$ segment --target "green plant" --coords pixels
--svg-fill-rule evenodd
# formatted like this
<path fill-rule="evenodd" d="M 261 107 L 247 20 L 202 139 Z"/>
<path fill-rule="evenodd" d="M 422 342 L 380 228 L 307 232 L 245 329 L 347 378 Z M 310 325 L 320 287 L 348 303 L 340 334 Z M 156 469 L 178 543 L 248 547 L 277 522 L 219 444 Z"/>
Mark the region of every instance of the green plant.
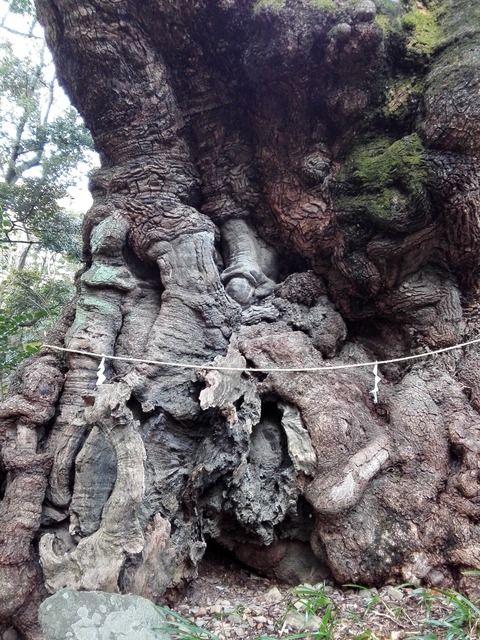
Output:
<path fill-rule="evenodd" d="M 306 623 L 312 617 L 316 615 L 320 609 L 327 608 L 332 606 L 331 600 L 325 592 L 326 583 L 322 583 L 315 586 L 305 585 L 301 585 L 292 589 L 291 593 L 293 597 L 293 606 L 295 610 L 304 612 Z"/>
<path fill-rule="evenodd" d="M 295 637 L 300 638 L 307 637 L 317 640 L 325 640 L 331 638 L 336 621 L 336 614 L 331 600 L 325 592 L 325 582 L 314 586 L 306 585 L 301 585 L 292 589 L 290 593 L 291 601 L 281 621 L 281 626 L 280 631 L 281 637 Z M 298 634 L 291 636 L 284 636 L 283 633 L 288 620 L 288 616 L 294 613 L 299 614 L 303 616 L 303 625 L 305 630 Z M 318 618 L 318 623 L 312 628 L 312 622 L 316 622 Z"/>
<path fill-rule="evenodd" d="M 165 625 L 154 629 L 156 631 L 169 634 L 173 638 L 180 638 L 184 640 L 220 640 L 219 636 L 209 631 L 198 626 L 183 616 L 165 607 L 157 606 L 156 609 L 165 616 Z"/>
<path fill-rule="evenodd" d="M 418 587 L 413 589 L 407 597 L 410 599 L 416 599 L 419 603 L 421 605 L 425 607 L 428 618 L 429 617 L 433 606 L 435 602 L 435 597 L 431 591 L 422 587 Z"/>
<path fill-rule="evenodd" d="M 348 637 L 352 640 L 378 640 L 385 636 L 368 627 L 368 622 L 383 617 L 397 623 L 401 618 L 405 623 L 398 626 L 407 631 L 406 623 L 413 626 L 414 622 L 407 612 L 409 601 L 413 601 L 416 607 L 422 607 L 426 614 L 426 619 L 419 620 L 423 634 L 408 632 L 405 637 L 409 640 L 471 640 L 480 638 L 480 606 L 454 590 L 432 590 L 415 586 L 411 584 L 403 584 L 388 590 L 383 594 L 359 585 L 349 584 L 344 586 L 364 592 L 365 609 L 360 615 L 348 609 L 344 611 L 343 620 L 351 620 L 353 624 L 363 626 L 352 631 Z M 337 624 L 342 620 L 325 590 L 325 584 L 313 585 L 301 585 L 291 590 L 286 600 L 286 611 L 276 626 L 276 634 L 256 636 L 253 640 L 332 640 L 335 636 Z M 186 618 L 164 607 L 156 607 L 165 617 L 165 624 L 157 630 L 168 634 L 171 638 L 186 640 L 222 640 L 221 636 L 200 627 Z M 294 633 L 288 633 L 288 618 L 290 614 L 303 616 L 303 627 Z M 388 595 L 391 591 L 402 592 L 402 606 L 391 605 L 399 596 L 393 597 Z M 369 614 L 374 614 L 371 618 L 366 619 Z"/>
<path fill-rule="evenodd" d="M 302 633 L 288 634 L 284 635 L 283 633 L 279 636 L 267 636 L 263 635 L 252 639 L 255 640 L 297 640 L 304 639 L 315 640 L 318 636 L 311 632 L 300 632 Z"/>
<path fill-rule="evenodd" d="M 19 362 L 39 349 L 45 331 L 50 328 L 73 293 L 73 273 L 78 267 L 73 263 L 80 258 L 81 238 L 79 216 L 65 209 L 71 189 L 77 182 L 79 166 L 90 162 L 93 147 L 90 136 L 74 107 L 64 107 L 48 53 L 36 18 L 33 0 L 0 0 L 2 40 L 0 44 L 0 363 L 0 400 L 4 396 L 11 374 Z"/>
<path fill-rule="evenodd" d="M 32 254 L 31 267 L 20 270 L 8 269 L 0 277 L 0 361 L 1 395 L 6 391 L 9 376 L 19 362 L 33 353 L 40 347 L 46 333 L 57 319 L 63 307 L 73 297 L 73 271 L 75 266 L 64 259 L 56 257 L 53 264 L 48 254 Z M 42 264 L 42 257 L 46 264 Z"/>
<path fill-rule="evenodd" d="M 377 592 L 373 592 L 370 588 L 360 585 L 352 584 L 349 583 L 342 586 L 366 592 L 364 616 L 366 615 L 375 607 L 381 602 L 381 597 Z"/>
<path fill-rule="evenodd" d="M 31 326 L 41 319 L 46 317 L 47 313 L 42 310 L 30 313 L 21 313 L 16 315 L 12 315 L 0 308 L 0 399 L 3 400 L 9 373 L 14 369 L 21 360 L 37 352 L 41 346 L 41 342 L 37 341 L 22 340 L 22 332 L 24 328 Z"/>
<path fill-rule="evenodd" d="M 350 609 L 346 609 L 344 612 L 344 616 L 348 619 L 350 619 L 354 622 L 361 622 L 362 618 L 359 614 L 354 611 Z"/>
<path fill-rule="evenodd" d="M 323 588 L 301 586 L 292 590 L 293 600 L 286 611 L 299 611 L 299 606 L 306 614 L 306 624 L 312 617 L 317 615 L 320 607 L 325 607 L 318 629 L 301 631 L 297 633 L 286 634 L 284 629 L 286 613 L 282 620 L 278 636 L 261 635 L 252 640 L 298 640 L 302 639 L 321 640 L 329 640 L 333 637 L 332 633 L 335 618 L 331 601 L 322 592 Z M 222 640 L 221 637 L 197 625 L 187 618 L 165 607 L 156 606 L 157 610 L 165 617 L 165 624 L 153 630 L 168 634 L 173 640 Z"/>
<path fill-rule="evenodd" d="M 352 640 L 377 640 L 377 636 L 371 631 L 367 629 L 354 636 L 353 636 Z"/>
<path fill-rule="evenodd" d="M 453 590 L 442 590 L 441 592 L 443 601 L 452 609 L 443 619 L 434 619 L 428 618 L 424 623 L 442 631 L 444 640 L 466 640 L 480 635 L 480 610 L 476 604 L 461 594 Z"/>

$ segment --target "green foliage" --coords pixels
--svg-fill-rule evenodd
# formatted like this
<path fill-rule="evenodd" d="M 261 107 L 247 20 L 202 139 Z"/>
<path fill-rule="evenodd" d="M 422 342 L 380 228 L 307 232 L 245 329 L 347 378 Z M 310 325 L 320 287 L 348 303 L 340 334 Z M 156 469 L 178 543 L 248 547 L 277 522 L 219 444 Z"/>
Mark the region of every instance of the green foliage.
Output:
<path fill-rule="evenodd" d="M 46 311 L 41 310 L 13 315 L 0 308 L 0 399 L 3 400 L 6 389 L 6 384 L 8 380 L 8 375 L 18 364 L 23 359 L 37 352 L 41 345 L 41 341 L 27 341 L 21 339 L 22 328 L 32 325 L 48 315 Z"/>
<path fill-rule="evenodd" d="M 33 352 L 42 341 L 44 333 L 58 317 L 62 308 L 73 295 L 73 273 L 81 251 L 80 218 L 63 208 L 71 186 L 75 186 L 79 164 L 90 164 L 92 141 L 77 112 L 67 105 L 55 80 L 54 70 L 37 23 L 32 0 L 0 0 L 1 24 L 5 37 L 0 44 L 0 347 L 0 379 L 2 397 L 10 374 L 20 360 Z"/>
<path fill-rule="evenodd" d="M 80 163 L 85 162 L 93 148 L 90 136 L 77 113 L 72 107 L 58 108 L 56 102 L 60 94 L 43 40 L 37 33 L 30 0 L 14 0 L 8 3 L 10 13 L 19 14 L 32 25 L 19 45 L 20 35 L 0 43 L 0 168 L 3 178 L 0 184 L 0 208 L 3 221 L 8 220 L 9 226 L 3 224 L 0 240 L 3 244 L 14 241 L 16 233 L 21 232 L 41 247 L 78 255 L 78 242 L 71 242 L 72 234 L 78 234 L 79 229 L 62 207 L 61 200 L 68 195 L 68 190 L 74 183 L 74 171 Z"/>
<path fill-rule="evenodd" d="M 73 266 L 64 261 L 62 273 L 56 263 L 54 277 L 49 272 L 49 265 L 42 264 L 39 259 L 33 267 L 19 271 L 11 270 L 0 284 L 0 396 L 3 400 L 10 375 L 20 361 L 36 352 L 43 342 L 44 334 L 58 317 L 65 305 L 73 296 L 72 272 Z"/>
<path fill-rule="evenodd" d="M 63 253 L 78 260 L 81 252 L 80 235 L 81 224 L 79 218 L 64 210 L 59 203 L 60 198 L 65 197 L 64 189 L 59 185 L 51 182 L 44 176 L 38 178 L 34 177 L 14 185 L 0 182 L 0 243 L 14 243 L 16 236 L 16 232 L 26 232 L 34 236 L 30 239 L 40 247 L 59 253 Z"/>
<path fill-rule="evenodd" d="M 72 298 L 74 290 L 72 282 L 74 265 L 64 262 L 60 271 L 60 264 L 55 264 L 55 274 L 50 274 L 48 265 L 35 264 L 20 271 L 11 270 L 7 278 L 3 280 L 0 290 L 0 295 L 3 309 L 10 314 L 17 314 L 23 312 L 33 313 L 37 311 L 44 311 L 50 321 L 56 319 L 64 306 Z M 34 331 L 43 331 L 50 322 L 43 325 L 34 325 Z"/>
<path fill-rule="evenodd" d="M 12 13 L 26 15 L 35 15 L 35 8 L 32 0 L 10 0 L 9 5 L 9 9 Z"/>

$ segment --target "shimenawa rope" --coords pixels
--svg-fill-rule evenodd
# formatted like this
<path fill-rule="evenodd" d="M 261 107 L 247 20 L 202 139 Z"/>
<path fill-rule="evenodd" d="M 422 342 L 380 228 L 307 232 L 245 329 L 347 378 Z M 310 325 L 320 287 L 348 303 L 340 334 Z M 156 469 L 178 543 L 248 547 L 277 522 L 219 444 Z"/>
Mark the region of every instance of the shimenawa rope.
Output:
<path fill-rule="evenodd" d="M 468 341 L 443 348 L 403 357 L 375 361 L 325 366 L 305 367 L 239 367 L 208 364 L 209 365 L 152 360 L 123 356 L 118 356 L 65 348 L 47 344 L 43 344 L 41 348 L 48 348 L 59 351 L 78 354 L 100 359 L 115 360 L 153 365 L 200 370 L 201 369 L 208 370 L 267 373 L 272 372 L 301 373 L 348 369 L 362 367 L 372 367 L 376 365 L 381 365 L 402 362 L 424 358 L 458 349 L 480 343 L 480 338 L 476 338 Z"/>

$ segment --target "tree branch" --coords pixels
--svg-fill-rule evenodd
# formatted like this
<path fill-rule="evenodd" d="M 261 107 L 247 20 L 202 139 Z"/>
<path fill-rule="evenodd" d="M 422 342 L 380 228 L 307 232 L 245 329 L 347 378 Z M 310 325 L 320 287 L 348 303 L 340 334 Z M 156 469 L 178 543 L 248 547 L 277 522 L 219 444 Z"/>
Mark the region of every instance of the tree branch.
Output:
<path fill-rule="evenodd" d="M 33 33 L 27 33 L 21 32 L 6 26 L 4 23 L 0 24 L 0 28 L 1 28 L 8 32 L 19 36 L 36 39 L 38 40 L 42 40 L 42 37 L 34 35 Z"/>
<path fill-rule="evenodd" d="M 8 239 L 6 240 L 0 240 L 0 243 L 11 244 L 23 243 L 24 244 L 41 244 L 41 242 L 40 241 L 22 240 L 12 240 Z"/>

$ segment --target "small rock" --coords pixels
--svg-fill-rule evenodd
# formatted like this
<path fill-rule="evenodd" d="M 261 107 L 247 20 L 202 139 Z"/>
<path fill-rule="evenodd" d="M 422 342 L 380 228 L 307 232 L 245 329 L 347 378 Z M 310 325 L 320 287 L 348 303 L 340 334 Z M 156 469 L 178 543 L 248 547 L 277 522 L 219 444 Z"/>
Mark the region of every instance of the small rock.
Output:
<path fill-rule="evenodd" d="M 282 594 L 279 589 L 275 586 L 268 591 L 266 592 L 264 597 L 267 602 L 277 602 L 283 598 Z"/>
<path fill-rule="evenodd" d="M 239 627 L 238 627 L 234 629 L 234 632 L 237 637 L 241 638 L 246 636 L 246 632 L 243 628 Z"/>
<path fill-rule="evenodd" d="M 321 624 L 321 620 L 316 616 L 312 616 L 306 619 L 305 615 L 294 612 L 292 612 L 286 615 L 285 624 L 290 627 L 295 631 L 312 630 L 312 631 L 317 630 Z"/>
<path fill-rule="evenodd" d="M 378 591 L 375 587 L 371 589 L 367 589 L 361 592 L 361 594 L 360 601 L 365 604 L 369 604 L 372 603 L 372 600 L 378 600 Z"/>
<path fill-rule="evenodd" d="M 229 615 L 229 621 L 235 622 L 239 624 L 243 623 L 242 622 L 242 617 L 240 614 L 236 613 L 231 613 L 233 614 Z"/>
<path fill-rule="evenodd" d="M 395 588 L 391 587 L 387 588 L 387 593 L 388 597 L 399 602 L 403 600 L 404 596 L 401 591 Z"/>
<path fill-rule="evenodd" d="M 258 616 L 253 616 L 253 620 L 258 623 L 265 623 L 267 622 L 267 618 L 265 616 L 261 615 L 256 615 Z"/>

